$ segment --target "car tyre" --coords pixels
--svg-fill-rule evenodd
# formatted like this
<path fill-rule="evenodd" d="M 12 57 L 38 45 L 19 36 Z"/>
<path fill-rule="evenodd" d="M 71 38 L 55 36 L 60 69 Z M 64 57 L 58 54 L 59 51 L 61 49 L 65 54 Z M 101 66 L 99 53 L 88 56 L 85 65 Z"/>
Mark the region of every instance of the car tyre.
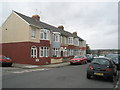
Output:
<path fill-rule="evenodd" d="M 7 66 L 12 67 L 12 63 Z"/>
<path fill-rule="evenodd" d="M 87 79 L 91 79 L 91 75 L 89 74 L 87 74 Z"/>

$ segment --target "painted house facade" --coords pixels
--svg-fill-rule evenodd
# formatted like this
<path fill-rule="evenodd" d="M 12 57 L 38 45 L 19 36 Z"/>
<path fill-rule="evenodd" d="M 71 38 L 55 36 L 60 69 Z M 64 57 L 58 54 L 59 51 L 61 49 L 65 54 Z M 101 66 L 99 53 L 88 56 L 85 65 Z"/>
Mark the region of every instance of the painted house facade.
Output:
<path fill-rule="evenodd" d="M 51 60 L 52 58 L 56 58 L 71 57 L 75 55 L 82 55 L 86 54 L 86 41 L 77 36 L 77 32 L 72 33 L 65 31 L 63 26 L 54 27 L 41 21 L 39 16 L 38 15 L 34 15 L 31 17 L 29 17 L 15 11 L 13 11 L 3 24 L 1 28 L 0 33 L 2 33 L 2 38 L 0 41 L 0 46 L 2 46 L 2 51 L 0 54 L 2 54 L 11 58 L 14 60 L 14 63 L 29 64 L 40 65 L 47 64 L 51 64 Z"/>

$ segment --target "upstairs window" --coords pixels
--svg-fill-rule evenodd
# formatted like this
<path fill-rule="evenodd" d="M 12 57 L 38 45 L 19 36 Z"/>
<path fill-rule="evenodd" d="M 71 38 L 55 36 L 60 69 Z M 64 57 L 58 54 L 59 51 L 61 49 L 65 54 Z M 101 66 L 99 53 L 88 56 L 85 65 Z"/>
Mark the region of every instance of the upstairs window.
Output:
<path fill-rule="evenodd" d="M 48 40 L 49 38 L 49 30 L 43 29 L 41 29 L 40 35 L 40 39 L 43 40 Z"/>
<path fill-rule="evenodd" d="M 68 44 L 73 45 L 73 37 L 69 37 L 68 40 Z"/>
<path fill-rule="evenodd" d="M 79 46 L 79 40 L 80 39 L 76 38 L 74 40 L 74 45 Z"/>
<path fill-rule="evenodd" d="M 32 38 L 36 38 L 36 30 L 34 29 L 32 29 Z"/>
<path fill-rule="evenodd" d="M 60 42 L 60 35 L 58 34 L 53 34 L 53 41 L 56 42 Z"/>
<path fill-rule="evenodd" d="M 36 46 L 32 46 L 31 49 L 31 57 L 33 58 L 37 58 L 37 47 Z"/>
<path fill-rule="evenodd" d="M 65 36 L 64 39 L 64 44 L 67 44 L 67 40 Z"/>
<path fill-rule="evenodd" d="M 63 43 L 62 35 L 60 41 L 61 39 L 61 43 Z"/>

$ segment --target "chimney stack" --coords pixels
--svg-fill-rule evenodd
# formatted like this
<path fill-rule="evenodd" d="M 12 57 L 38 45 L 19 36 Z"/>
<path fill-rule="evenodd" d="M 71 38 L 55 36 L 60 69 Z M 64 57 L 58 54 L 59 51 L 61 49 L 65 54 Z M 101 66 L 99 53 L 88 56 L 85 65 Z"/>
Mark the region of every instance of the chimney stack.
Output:
<path fill-rule="evenodd" d="M 77 36 L 77 32 L 73 32 L 73 34 Z"/>
<path fill-rule="evenodd" d="M 62 25 L 57 27 L 60 28 L 58 29 L 64 30 L 64 27 Z"/>
<path fill-rule="evenodd" d="M 34 15 L 31 17 L 37 21 L 40 21 L 40 16 L 38 15 Z"/>

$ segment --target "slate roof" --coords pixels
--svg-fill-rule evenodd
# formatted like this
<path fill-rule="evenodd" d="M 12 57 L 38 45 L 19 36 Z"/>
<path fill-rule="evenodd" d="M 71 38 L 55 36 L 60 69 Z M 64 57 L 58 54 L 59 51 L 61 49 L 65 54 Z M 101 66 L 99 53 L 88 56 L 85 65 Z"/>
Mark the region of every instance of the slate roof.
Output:
<path fill-rule="evenodd" d="M 41 28 L 45 28 L 49 30 L 52 30 L 54 32 L 60 32 L 63 36 L 70 37 L 74 37 L 78 38 L 82 41 L 85 41 L 83 39 L 67 31 L 59 29 L 59 28 L 53 26 L 48 24 L 41 21 L 37 21 L 31 17 L 24 15 L 15 11 L 12 12 L 14 12 L 27 22 L 31 25 L 33 25 Z"/>

